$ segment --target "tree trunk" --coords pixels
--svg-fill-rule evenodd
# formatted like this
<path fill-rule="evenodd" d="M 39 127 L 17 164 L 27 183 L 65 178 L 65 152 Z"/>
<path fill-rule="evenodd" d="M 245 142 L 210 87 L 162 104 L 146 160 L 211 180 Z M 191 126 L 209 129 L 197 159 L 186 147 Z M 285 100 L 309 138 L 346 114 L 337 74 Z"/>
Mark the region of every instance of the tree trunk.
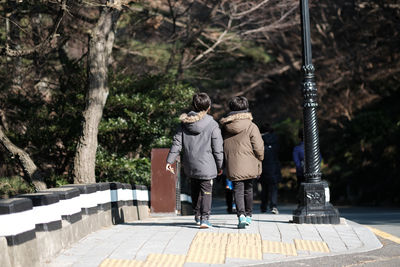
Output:
<path fill-rule="evenodd" d="M 38 169 L 30 157 L 26 152 L 15 145 L 11 142 L 5 134 L 2 126 L 0 126 L 0 143 L 11 155 L 11 157 L 16 158 L 22 167 L 25 175 L 24 178 L 26 181 L 33 184 L 36 190 L 42 190 L 47 188 L 45 182 L 44 184 L 43 178 Z"/>
<path fill-rule="evenodd" d="M 83 115 L 82 132 L 79 140 L 77 146 L 76 154 L 74 160 L 74 183 L 95 183 L 95 165 L 96 153 L 98 142 L 97 138 L 98 132 L 98 127 L 101 120 L 104 107 L 108 96 L 109 90 L 107 83 L 108 77 L 108 67 L 112 50 L 117 21 L 120 15 L 120 1 L 108 1 L 109 5 L 103 8 L 100 14 L 99 20 L 90 35 L 88 57 L 88 89 L 86 97 L 86 106 Z"/>

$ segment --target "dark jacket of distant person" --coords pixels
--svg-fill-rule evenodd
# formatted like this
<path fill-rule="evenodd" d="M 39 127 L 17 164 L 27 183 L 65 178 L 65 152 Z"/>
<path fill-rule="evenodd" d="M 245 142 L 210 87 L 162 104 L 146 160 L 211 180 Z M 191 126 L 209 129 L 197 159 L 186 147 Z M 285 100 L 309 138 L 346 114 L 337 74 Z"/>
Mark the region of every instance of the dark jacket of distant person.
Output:
<path fill-rule="evenodd" d="M 266 183 L 277 183 L 282 181 L 281 168 L 278 152 L 279 150 L 278 138 L 275 133 L 271 132 L 267 132 L 262 134 L 262 138 L 264 142 L 264 159 L 262 163 L 262 172 L 261 179 L 265 179 Z"/>

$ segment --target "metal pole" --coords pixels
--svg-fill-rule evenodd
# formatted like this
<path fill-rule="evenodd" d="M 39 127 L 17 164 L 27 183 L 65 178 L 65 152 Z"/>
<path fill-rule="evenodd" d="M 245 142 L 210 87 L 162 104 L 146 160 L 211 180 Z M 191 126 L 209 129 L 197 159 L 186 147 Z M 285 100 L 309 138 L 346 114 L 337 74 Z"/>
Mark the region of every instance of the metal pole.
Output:
<path fill-rule="evenodd" d="M 320 160 L 319 137 L 318 133 L 317 116 L 316 112 L 318 107 L 317 98 L 317 90 L 314 78 L 314 67 L 312 63 L 311 36 L 310 38 L 310 25 L 308 0 L 301 0 L 301 20 L 302 36 L 303 58 L 303 76 L 302 91 L 304 99 L 303 106 L 304 132 L 305 163 L 305 177 L 307 182 L 312 183 L 317 183 L 321 181 Z"/>
<path fill-rule="evenodd" d="M 300 0 L 301 16 L 302 44 L 303 80 L 301 86 L 304 100 L 303 105 L 304 140 L 305 164 L 304 174 L 307 182 L 301 184 L 300 189 L 300 202 L 298 207 L 293 213 L 293 222 L 298 223 L 316 223 L 339 224 L 340 220 L 339 213 L 329 202 L 329 188 L 327 182 L 321 180 L 320 160 L 319 137 L 317 121 L 317 90 L 315 82 L 314 69 L 312 62 L 312 56 L 310 30 L 310 25 L 308 0 Z"/>

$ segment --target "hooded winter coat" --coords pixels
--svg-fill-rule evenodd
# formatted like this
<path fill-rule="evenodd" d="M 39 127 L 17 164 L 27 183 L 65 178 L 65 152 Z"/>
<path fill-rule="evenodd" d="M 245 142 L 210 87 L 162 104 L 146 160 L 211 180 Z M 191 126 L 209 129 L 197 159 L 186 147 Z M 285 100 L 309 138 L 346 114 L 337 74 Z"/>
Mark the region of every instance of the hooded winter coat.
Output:
<path fill-rule="evenodd" d="M 224 152 L 227 177 L 233 181 L 251 179 L 260 176 L 262 169 L 262 161 L 264 157 L 264 144 L 259 129 L 252 121 L 252 116 L 250 112 L 230 112 L 227 117 L 221 119 L 220 122 L 223 125 L 222 129 L 224 141 Z"/>
<path fill-rule="evenodd" d="M 185 175 L 191 178 L 204 179 L 208 180 L 217 177 L 218 170 L 222 169 L 223 161 L 223 142 L 220 129 L 218 123 L 205 111 L 197 113 L 192 111 L 187 114 L 182 114 L 179 119 L 180 119 L 181 123 L 176 133 L 173 138 L 173 143 L 167 158 L 167 163 L 173 164 L 180 153 L 183 149 L 183 164 Z"/>

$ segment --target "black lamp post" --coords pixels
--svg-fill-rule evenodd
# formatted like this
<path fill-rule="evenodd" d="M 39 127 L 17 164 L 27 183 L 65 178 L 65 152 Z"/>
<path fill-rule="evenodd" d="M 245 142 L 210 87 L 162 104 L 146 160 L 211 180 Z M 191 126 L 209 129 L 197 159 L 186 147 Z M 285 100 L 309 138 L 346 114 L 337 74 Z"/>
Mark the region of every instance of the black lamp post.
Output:
<path fill-rule="evenodd" d="M 303 108 L 304 132 L 305 167 L 304 172 L 306 182 L 301 184 L 300 189 L 300 203 L 297 209 L 293 213 L 293 222 L 298 223 L 314 223 L 337 224 L 341 223 L 338 211 L 329 202 L 329 191 L 328 184 L 321 180 L 319 141 L 317 119 L 317 90 L 314 78 L 314 67 L 312 64 L 312 60 L 309 13 L 308 0 L 300 0 L 301 10 L 301 16 L 303 64 L 302 68 L 303 72 L 303 81 L 301 87 L 304 99 Z"/>

